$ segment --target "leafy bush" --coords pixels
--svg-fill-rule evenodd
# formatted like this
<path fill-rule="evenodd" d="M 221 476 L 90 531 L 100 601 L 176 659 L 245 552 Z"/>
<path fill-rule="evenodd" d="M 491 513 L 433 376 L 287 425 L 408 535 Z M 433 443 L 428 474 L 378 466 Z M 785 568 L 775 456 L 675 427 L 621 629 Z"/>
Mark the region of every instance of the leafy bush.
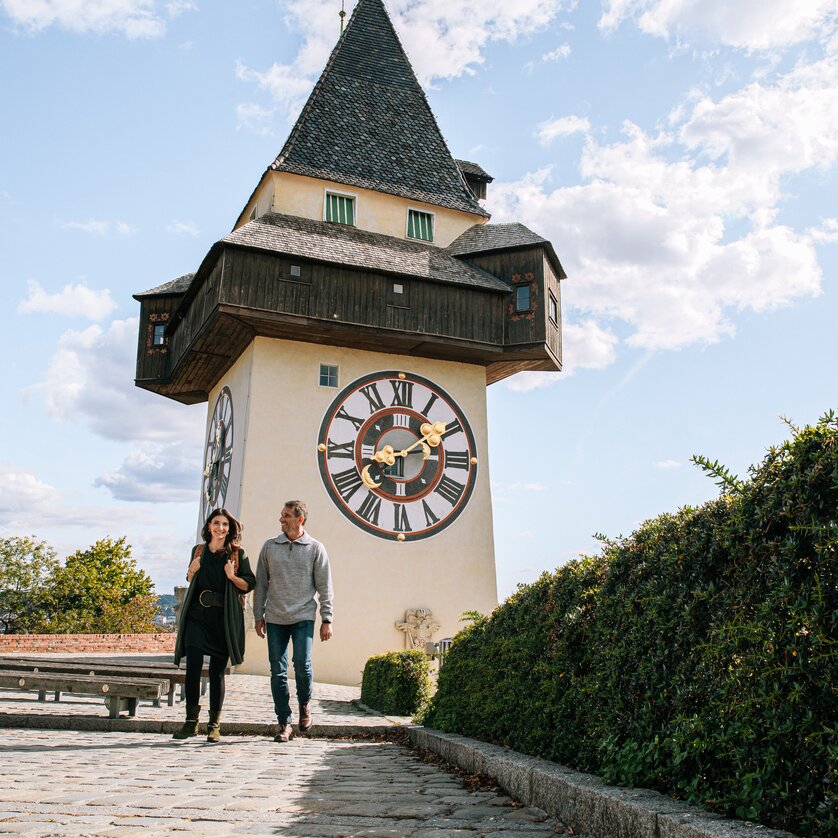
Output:
<path fill-rule="evenodd" d="M 696 457 L 697 463 L 722 480 L 723 493 L 717 500 L 648 521 L 628 538 L 606 542 L 602 554 L 570 563 L 520 589 L 488 618 L 481 618 L 457 635 L 441 670 L 436 693 L 423 717 L 426 725 L 498 743 L 603 776 L 610 783 L 651 787 L 730 815 L 798 832 L 811 838 L 838 834 L 838 692 L 838 588 L 838 419 L 830 412 L 813 427 L 794 429 L 792 439 L 771 450 L 746 481 L 738 481 L 716 464 Z"/>
<path fill-rule="evenodd" d="M 429 661 L 424 652 L 418 649 L 402 651 L 395 651 L 371 657 L 366 663 L 363 674 L 361 692 L 361 701 L 368 706 L 383 713 L 393 715 L 412 715 L 422 708 L 429 699 L 431 686 Z"/>

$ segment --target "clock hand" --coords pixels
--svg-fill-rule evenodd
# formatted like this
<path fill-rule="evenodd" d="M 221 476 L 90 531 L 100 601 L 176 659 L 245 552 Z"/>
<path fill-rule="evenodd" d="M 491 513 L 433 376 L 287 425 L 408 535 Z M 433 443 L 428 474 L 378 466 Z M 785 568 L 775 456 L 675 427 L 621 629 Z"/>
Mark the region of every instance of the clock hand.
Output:
<path fill-rule="evenodd" d="M 397 456 L 404 457 L 415 447 L 422 445 L 424 460 L 430 455 L 430 447 L 437 447 L 441 442 L 443 434 L 447 426 L 444 422 L 423 423 L 419 431 L 424 435 L 402 451 L 396 452 L 391 445 L 386 445 L 379 451 L 375 452 L 373 459 L 380 464 L 393 465 Z"/>

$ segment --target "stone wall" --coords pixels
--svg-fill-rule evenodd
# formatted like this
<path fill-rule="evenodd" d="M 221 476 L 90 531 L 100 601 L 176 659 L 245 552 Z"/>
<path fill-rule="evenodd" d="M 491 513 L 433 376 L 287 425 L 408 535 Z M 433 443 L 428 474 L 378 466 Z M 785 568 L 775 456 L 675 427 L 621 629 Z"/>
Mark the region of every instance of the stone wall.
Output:
<path fill-rule="evenodd" d="M 57 653 L 170 654 L 174 652 L 175 634 L 171 633 L 153 634 L 63 634 L 41 635 L 28 634 L 12 635 L 0 635 L 0 653 Z"/>

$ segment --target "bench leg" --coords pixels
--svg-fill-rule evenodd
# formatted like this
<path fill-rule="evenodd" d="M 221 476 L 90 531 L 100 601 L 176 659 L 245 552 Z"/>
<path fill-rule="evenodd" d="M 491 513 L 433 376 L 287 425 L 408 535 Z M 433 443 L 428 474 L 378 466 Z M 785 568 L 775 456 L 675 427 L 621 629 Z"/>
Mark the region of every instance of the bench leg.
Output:
<path fill-rule="evenodd" d="M 55 702 L 60 702 L 61 695 L 61 691 L 56 691 L 54 694 L 54 698 Z"/>
<path fill-rule="evenodd" d="M 173 683 L 171 683 L 168 694 L 168 706 L 170 707 L 174 706 L 176 685 Z"/>
<path fill-rule="evenodd" d="M 136 717 L 137 712 L 138 698 L 129 698 L 113 695 L 107 695 L 104 700 L 109 712 L 109 718 L 114 719 L 119 718 L 120 712 L 126 711 L 129 717 Z"/>
<path fill-rule="evenodd" d="M 202 677 L 201 682 L 201 693 L 200 691 L 201 696 L 205 695 L 207 689 L 208 683 L 208 678 L 206 677 Z"/>
<path fill-rule="evenodd" d="M 41 702 L 46 702 L 46 690 L 39 690 L 38 693 L 38 701 Z"/>

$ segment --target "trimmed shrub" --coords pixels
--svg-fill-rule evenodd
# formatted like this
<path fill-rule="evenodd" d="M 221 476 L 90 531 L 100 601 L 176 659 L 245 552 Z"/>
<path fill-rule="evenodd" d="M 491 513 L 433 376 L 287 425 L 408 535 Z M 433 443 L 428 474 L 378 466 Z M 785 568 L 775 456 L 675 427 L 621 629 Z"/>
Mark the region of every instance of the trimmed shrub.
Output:
<path fill-rule="evenodd" d="M 431 688 L 430 666 L 428 658 L 424 652 L 418 649 L 402 651 L 394 651 L 372 657 L 366 662 L 363 674 L 361 692 L 361 701 L 368 706 L 383 713 L 391 715 L 413 715 L 425 705 L 429 699 Z"/>
<path fill-rule="evenodd" d="M 651 787 L 731 816 L 753 820 L 814 838 L 838 834 L 838 669 L 836 561 L 838 557 L 838 420 L 831 412 L 815 426 L 793 430 L 793 439 L 771 450 L 746 481 L 738 481 L 714 463 L 696 461 L 721 479 L 723 493 L 717 500 L 648 521 L 628 538 L 606 542 L 601 555 L 572 562 L 520 589 L 489 617 L 479 618 L 456 636 L 439 675 L 437 691 L 422 719 L 425 725 L 490 741 L 595 773 L 614 784 Z"/>

